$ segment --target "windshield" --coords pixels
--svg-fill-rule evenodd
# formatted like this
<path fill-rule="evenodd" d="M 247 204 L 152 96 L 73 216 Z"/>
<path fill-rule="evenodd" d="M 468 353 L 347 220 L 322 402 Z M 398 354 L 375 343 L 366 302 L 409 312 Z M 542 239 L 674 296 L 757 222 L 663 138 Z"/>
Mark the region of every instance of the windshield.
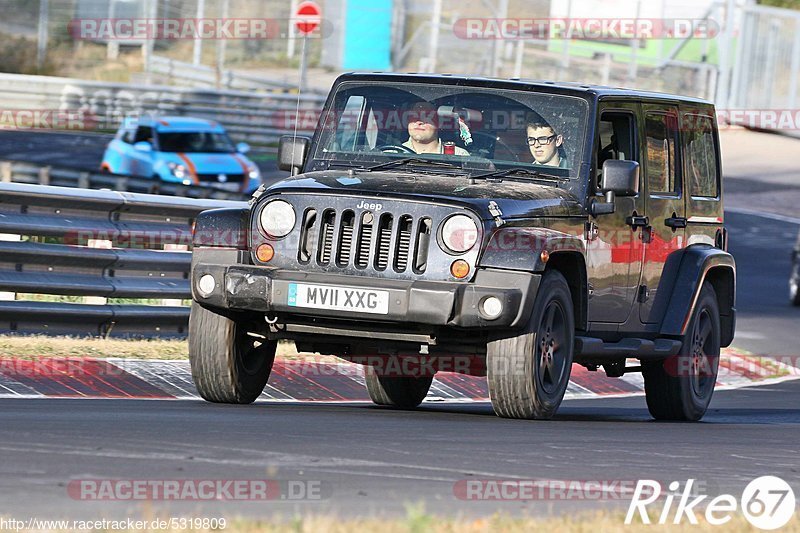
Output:
<path fill-rule="evenodd" d="M 236 151 L 231 141 L 225 133 L 203 132 L 167 132 L 169 133 L 158 133 L 158 142 L 160 151 L 167 152 L 186 152 L 190 153 L 194 152 L 213 153 L 232 153 Z"/>
<path fill-rule="evenodd" d="M 420 159 L 451 163 L 456 170 L 501 170 L 520 167 L 566 179 L 576 177 L 579 169 L 584 141 L 588 104 L 580 98 L 526 91 L 414 83 L 387 85 L 383 83 L 345 82 L 338 87 L 331 107 L 323 118 L 321 134 L 314 157 L 331 165 L 337 164 L 366 167 L 398 159 L 408 159 L 418 165 Z"/>

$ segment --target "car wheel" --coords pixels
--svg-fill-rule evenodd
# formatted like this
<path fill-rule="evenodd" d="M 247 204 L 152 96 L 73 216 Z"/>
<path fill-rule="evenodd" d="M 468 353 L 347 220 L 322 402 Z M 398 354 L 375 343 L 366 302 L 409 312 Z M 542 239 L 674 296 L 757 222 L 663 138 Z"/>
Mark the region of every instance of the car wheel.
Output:
<path fill-rule="evenodd" d="M 796 306 L 800 306 L 800 257 L 794 253 L 792 263 L 792 270 L 789 282 L 789 295 L 792 305 Z"/>
<path fill-rule="evenodd" d="M 487 375 L 489 394 L 495 413 L 502 417 L 524 419 L 549 419 L 555 414 L 562 401 L 569 382 L 574 353 L 574 318 L 572 297 L 566 280 L 559 271 L 547 271 L 542 279 L 529 322 L 523 331 L 517 335 L 490 341 L 487 347 Z"/>
<path fill-rule="evenodd" d="M 382 376 L 371 366 L 365 366 L 365 381 L 367 390 L 371 400 L 377 405 L 390 406 L 405 409 L 412 409 L 418 406 L 426 397 L 432 382 L 433 377 L 396 377 Z"/>
<path fill-rule="evenodd" d="M 192 377 L 200 396 L 209 402 L 241 404 L 252 403 L 262 392 L 267 382 L 273 365 L 277 341 L 268 341 L 259 335 L 252 333 L 253 328 L 212 312 L 193 302 L 191 309 L 189 323 L 189 354 Z"/>
<path fill-rule="evenodd" d="M 661 361 L 643 362 L 642 366 L 647 404 L 651 415 L 657 420 L 696 421 L 701 419 L 705 413 L 711 400 L 716 382 L 721 348 L 721 330 L 718 304 L 715 292 L 712 286 L 706 282 L 703 286 L 685 335 L 681 338 L 682 344 L 680 354 Z"/>

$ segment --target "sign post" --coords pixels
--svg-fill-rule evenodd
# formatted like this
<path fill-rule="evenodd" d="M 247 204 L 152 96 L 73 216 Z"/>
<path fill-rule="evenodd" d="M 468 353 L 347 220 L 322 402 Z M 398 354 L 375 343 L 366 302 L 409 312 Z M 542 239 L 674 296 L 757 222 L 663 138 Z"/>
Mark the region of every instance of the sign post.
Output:
<path fill-rule="evenodd" d="M 294 14 L 295 22 L 295 27 L 299 33 L 303 35 L 303 42 L 300 68 L 299 91 L 301 94 L 305 87 L 307 74 L 308 62 L 308 36 L 316 30 L 320 24 L 321 20 L 321 11 L 320 7 L 316 2 L 310 1 L 303 1 L 298 5 Z"/>

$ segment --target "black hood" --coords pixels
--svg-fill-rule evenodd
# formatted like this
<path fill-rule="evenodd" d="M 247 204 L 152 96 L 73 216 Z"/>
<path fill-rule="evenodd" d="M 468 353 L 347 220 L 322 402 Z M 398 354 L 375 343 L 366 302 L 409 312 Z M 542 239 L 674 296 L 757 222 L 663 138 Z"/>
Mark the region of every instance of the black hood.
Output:
<path fill-rule="evenodd" d="M 318 194 L 336 194 L 340 195 L 397 198 L 453 204 L 468 207 L 487 220 L 494 218 L 489 212 L 489 202 L 494 201 L 500 209 L 504 219 L 550 216 L 579 216 L 584 213 L 580 202 L 570 191 L 558 187 L 519 180 L 505 179 L 501 181 L 473 180 L 463 176 L 394 173 L 390 172 L 359 172 L 351 175 L 348 171 L 332 171 L 328 170 L 303 174 L 285 179 L 269 187 L 267 194 L 278 192 L 310 192 Z"/>

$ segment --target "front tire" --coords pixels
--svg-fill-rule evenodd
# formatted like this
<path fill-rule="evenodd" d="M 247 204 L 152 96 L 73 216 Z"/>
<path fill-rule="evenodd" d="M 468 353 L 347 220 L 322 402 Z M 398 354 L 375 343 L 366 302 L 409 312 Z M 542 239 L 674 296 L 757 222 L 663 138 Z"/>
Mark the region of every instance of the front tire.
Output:
<path fill-rule="evenodd" d="M 367 390 L 371 400 L 377 405 L 390 406 L 402 409 L 412 409 L 417 407 L 426 397 L 432 383 L 433 377 L 412 377 L 408 376 L 396 377 L 380 376 L 373 366 L 365 366 L 365 381 Z"/>
<path fill-rule="evenodd" d="M 189 354 L 192 377 L 199 394 L 207 401 L 219 403 L 246 404 L 252 403 L 262 392 L 270 375 L 278 341 L 269 341 L 259 335 L 252 334 L 255 327 L 250 327 L 244 322 L 238 322 L 212 312 L 192 301 L 189 323 Z"/>
<path fill-rule="evenodd" d="M 643 362 L 642 366 L 647 404 L 650 413 L 656 420 L 697 421 L 703 417 L 711 400 L 716 382 L 721 348 L 721 331 L 718 304 L 714 288 L 706 282 L 703 286 L 690 322 L 682 339 L 682 347 L 679 355 L 663 361 Z"/>
<path fill-rule="evenodd" d="M 523 419 L 549 419 L 555 414 L 562 401 L 569 382 L 574 353 L 574 315 L 571 294 L 566 280 L 559 271 L 547 271 L 542 279 L 529 322 L 523 332 L 518 335 L 491 341 L 487 347 L 487 378 L 490 397 L 495 413 L 501 417 Z"/>

